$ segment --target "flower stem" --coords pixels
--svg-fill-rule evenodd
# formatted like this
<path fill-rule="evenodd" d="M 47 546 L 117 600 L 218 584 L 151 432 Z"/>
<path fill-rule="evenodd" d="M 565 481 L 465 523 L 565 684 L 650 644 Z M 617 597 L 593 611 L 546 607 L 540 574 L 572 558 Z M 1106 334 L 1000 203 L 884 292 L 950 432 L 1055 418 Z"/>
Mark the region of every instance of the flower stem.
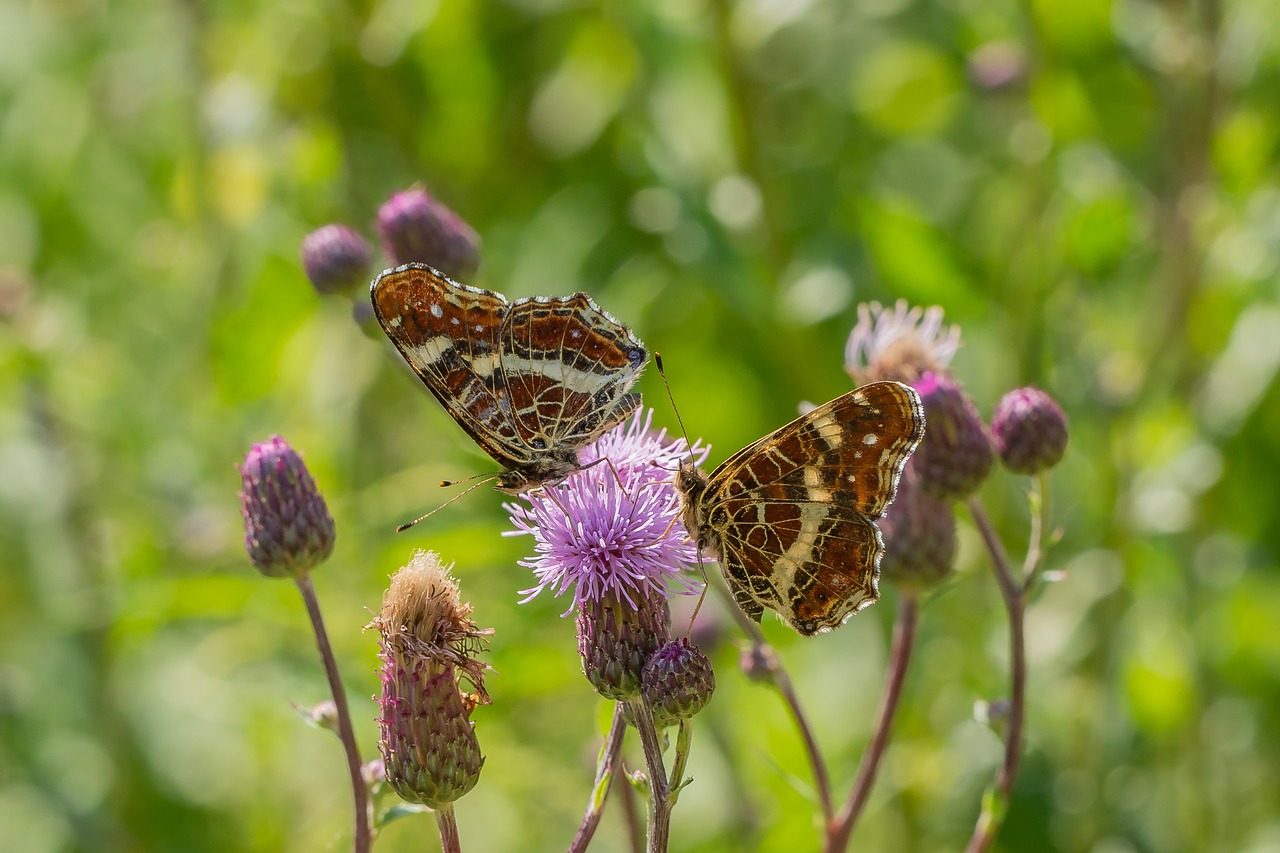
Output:
<path fill-rule="evenodd" d="M 768 659 L 772 668 L 771 684 L 778 690 L 798 728 L 812 769 L 825 825 L 831 825 L 833 818 L 833 803 L 830 790 L 829 776 L 824 759 L 788 674 L 774 651 L 765 638 L 758 624 L 747 617 L 732 599 L 722 582 L 713 581 L 716 591 L 725 599 L 729 611 L 735 620 L 752 641 L 755 653 Z"/>
<path fill-rule="evenodd" d="M 683 718 L 679 722 L 674 761 L 668 786 L 668 792 L 669 808 L 673 808 L 677 800 L 684 783 L 683 776 L 691 749 L 691 745 L 693 722 L 692 718 Z"/>
<path fill-rule="evenodd" d="M 979 499 L 975 496 L 968 499 L 967 505 L 992 560 L 993 570 L 1009 614 L 1011 686 L 1009 719 L 1003 763 L 997 772 L 993 786 L 984 798 L 983 809 L 966 849 L 966 853 L 982 853 L 989 849 L 999 831 L 1021 759 L 1025 710 L 1026 668 L 1024 630 L 1026 590 L 1015 577 L 1004 549 Z"/>
<path fill-rule="evenodd" d="M 856 781 L 837 820 L 829 826 L 825 853 L 842 853 L 847 847 L 853 831 L 873 787 L 881 760 L 888 742 L 913 648 L 918 626 L 919 603 L 915 593 L 905 592 L 900 596 L 888 667 L 882 692 L 878 721 L 872 739 L 863 755 Z"/>
<path fill-rule="evenodd" d="M 650 801 L 648 827 L 648 853 L 666 853 L 668 848 L 670 809 L 669 793 L 666 773 L 663 761 L 662 747 L 653 718 L 652 711 L 642 697 L 625 702 L 635 721 L 647 765 Z"/>
<path fill-rule="evenodd" d="M 619 703 L 615 707 L 614 715 L 609 732 L 599 754 L 591 798 L 579 828 L 568 849 L 568 853 L 579 853 L 586 850 L 593 837 L 602 815 L 619 760 L 623 738 L 626 728 L 623 706 Z"/>
<path fill-rule="evenodd" d="M 454 809 L 452 803 L 445 803 L 434 810 L 440 835 L 442 853 L 461 853 L 460 839 L 456 822 Z"/>
<path fill-rule="evenodd" d="M 636 799 L 636 788 L 627 772 L 625 761 L 622 762 L 621 769 L 625 778 L 625 784 L 620 786 L 623 814 L 626 825 L 628 844 L 631 853 L 643 853 L 644 847 L 643 827 L 638 814 Z"/>
<path fill-rule="evenodd" d="M 1049 524 L 1049 476 L 1047 470 L 1037 474 L 1033 480 L 1034 487 L 1029 497 L 1032 511 L 1029 545 L 1023 569 L 1023 592 L 1030 594 L 1044 564 L 1045 548 L 1044 542 L 1045 532 Z"/>
<path fill-rule="evenodd" d="M 305 572 L 296 577 L 296 582 L 311 620 L 318 650 L 322 659 L 335 705 L 338 722 L 338 735 L 344 746 L 352 789 L 355 809 L 355 825 L 353 847 L 355 853 L 368 853 L 371 847 L 371 807 L 362 772 L 362 765 L 345 694 L 335 659 L 324 625 L 317 597 L 309 573 Z"/>

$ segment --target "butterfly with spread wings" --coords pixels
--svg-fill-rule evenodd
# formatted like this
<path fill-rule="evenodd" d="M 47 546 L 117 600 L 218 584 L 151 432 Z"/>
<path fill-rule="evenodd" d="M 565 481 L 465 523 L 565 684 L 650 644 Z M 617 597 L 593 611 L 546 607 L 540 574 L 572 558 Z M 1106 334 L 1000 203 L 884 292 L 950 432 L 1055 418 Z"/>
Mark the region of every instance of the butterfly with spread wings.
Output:
<path fill-rule="evenodd" d="M 736 603 L 756 622 L 767 607 L 797 632 L 806 636 L 839 627 L 850 615 L 878 599 L 877 575 L 885 546 L 875 522 L 892 502 L 903 467 L 923 437 L 926 425 L 920 397 L 910 386 L 889 381 L 867 384 L 816 408 L 733 455 L 709 475 L 689 464 L 682 465 L 675 479 L 683 498 L 683 518 L 687 531 L 717 557 Z"/>
<path fill-rule="evenodd" d="M 565 297 L 532 297 L 510 302 L 499 293 L 457 283 L 426 264 L 412 263 L 382 272 L 371 284 L 371 298 L 378 323 L 416 374 L 463 430 L 504 469 L 495 488 L 512 495 L 561 480 L 581 468 L 576 451 L 631 414 L 640 404 L 640 394 L 629 392 L 647 361 L 647 349 L 632 333 L 581 292 Z"/>

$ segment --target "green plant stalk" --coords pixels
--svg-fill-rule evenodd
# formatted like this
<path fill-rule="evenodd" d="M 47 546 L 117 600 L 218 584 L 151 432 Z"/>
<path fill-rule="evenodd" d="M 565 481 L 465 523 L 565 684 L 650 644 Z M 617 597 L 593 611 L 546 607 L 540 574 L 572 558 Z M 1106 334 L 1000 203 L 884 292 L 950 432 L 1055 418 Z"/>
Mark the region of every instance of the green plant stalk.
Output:
<path fill-rule="evenodd" d="M 460 840 L 454 809 L 452 803 L 446 803 L 434 810 L 440 835 L 442 853 L 461 853 Z"/>
<path fill-rule="evenodd" d="M 338 669 L 323 621 L 317 597 L 309 572 L 304 572 L 295 579 L 312 623 L 316 644 L 324 666 L 335 705 L 338 723 L 338 733 L 346 755 L 355 808 L 355 823 L 353 845 L 354 853 L 368 853 L 371 847 L 371 804 L 362 772 L 362 765 L 345 694 Z"/>
<path fill-rule="evenodd" d="M 663 761 L 662 747 L 653 718 L 652 711 L 642 697 L 625 701 L 633 717 L 639 734 L 648 772 L 649 802 L 648 836 L 647 853 L 666 853 L 669 841 L 670 807 L 669 792 L 665 767 Z"/>
<path fill-rule="evenodd" d="M 579 853 L 586 850 L 599 824 L 619 761 L 626 724 L 622 704 L 618 703 L 615 707 L 612 723 L 598 757 L 596 772 L 591 798 L 579 828 L 568 849 L 568 853 Z"/>

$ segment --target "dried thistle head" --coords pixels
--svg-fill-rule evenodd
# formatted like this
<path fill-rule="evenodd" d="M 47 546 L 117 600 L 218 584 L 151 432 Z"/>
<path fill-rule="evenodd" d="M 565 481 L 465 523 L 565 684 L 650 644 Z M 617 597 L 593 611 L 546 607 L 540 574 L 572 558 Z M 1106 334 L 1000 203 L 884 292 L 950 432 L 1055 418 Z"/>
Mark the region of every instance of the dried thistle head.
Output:
<path fill-rule="evenodd" d="M 393 577 L 374 625 L 381 635 L 382 683 L 380 729 L 380 743 L 388 784 L 404 799 L 435 807 L 458 799 L 475 785 L 484 761 L 469 716 L 477 706 L 491 701 L 482 682 L 487 666 L 475 656 L 482 651 L 491 631 L 479 629 L 470 617 L 471 606 L 461 600 L 457 582 L 435 552 L 417 551 L 409 563 Z M 460 682 L 465 679 L 472 690 L 464 691 Z"/>

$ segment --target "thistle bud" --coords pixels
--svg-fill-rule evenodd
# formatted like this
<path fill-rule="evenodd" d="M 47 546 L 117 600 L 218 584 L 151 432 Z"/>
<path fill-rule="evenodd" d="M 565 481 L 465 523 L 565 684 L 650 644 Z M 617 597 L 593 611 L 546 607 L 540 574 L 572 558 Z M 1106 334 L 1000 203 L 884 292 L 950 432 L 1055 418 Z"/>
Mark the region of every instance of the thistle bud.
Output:
<path fill-rule="evenodd" d="M 972 402 L 955 381 L 945 374 L 926 373 L 915 385 L 923 404 L 927 426 L 926 434 L 913 458 L 921 489 L 942 500 L 958 500 L 966 497 L 978 489 L 989 473 L 994 462 L 994 447 L 989 433 Z"/>
<path fill-rule="evenodd" d="M 264 576 L 276 578 L 298 576 L 311 570 L 331 554 L 335 540 L 334 522 L 322 497 L 299 455 L 280 436 L 273 436 L 269 441 L 253 445 L 240 468 L 242 479 L 241 501 L 245 527 L 245 546 L 252 562 Z"/>
<path fill-rule="evenodd" d="M 307 276 L 317 291 L 323 294 L 334 294 L 352 290 L 367 284 L 372 262 L 373 248 L 366 239 L 349 227 L 339 224 L 329 224 L 313 231 L 304 238 L 301 249 L 302 262 Z"/>
<path fill-rule="evenodd" d="M 761 683 L 771 684 L 775 682 L 781 665 L 776 653 L 771 646 L 758 643 L 754 643 L 741 652 L 739 662 L 740 669 L 749 680 Z"/>
<path fill-rule="evenodd" d="M 478 629 L 469 616 L 471 607 L 461 601 L 456 582 L 434 553 L 420 551 L 393 578 L 374 626 L 380 631 L 381 691 L 380 746 L 388 785 L 403 799 L 437 808 L 466 794 L 476 784 L 484 762 L 469 714 L 475 702 L 489 702 L 482 683 L 486 666 L 474 657 L 483 647 L 488 631 Z M 459 679 L 465 679 L 474 688 L 474 694 L 463 692 Z"/>
<path fill-rule="evenodd" d="M 480 239 L 477 233 L 455 213 L 421 188 L 413 188 L 394 195 L 379 208 L 378 225 L 387 255 L 398 265 L 413 262 L 425 263 L 453 278 L 465 281 L 475 274 L 480 258 Z"/>
<path fill-rule="evenodd" d="M 997 405 L 992 421 L 992 431 L 1001 460 L 1008 471 L 1020 474 L 1036 474 L 1055 466 L 1063 458 L 1068 440 L 1067 418 L 1061 408 L 1051 396 L 1037 388 L 1027 387 L 1007 392 Z"/>
<path fill-rule="evenodd" d="M 659 728 L 675 725 L 679 720 L 693 717 L 707 705 L 715 688 L 715 678 L 710 662 L 702 651 L 685 639 L 666 642 L 647 660 L 642 673 L 642 695 L 653 711 L 655 723 Z"/>
<path fill-rule="evenodd" d="M 645 663 L 669 637 L 669 608 L 665 597 L 659 592 L 643 587 L 631 593 L 634 604 L 611 593 L 580 602 L 577 619 L 578 645 L 584 674 L 598 693 L 605 698 L 616 700 L 632 699 L 639 695 Z"/>
<path fill-rule="evenodd" d="M 900 480 L 896 497 L 879 523 L 886 549 L 881 562 L 881 579 L 907 589 L 922 591 L 937 585 L 947 578 L 953 570 L 956 546 L 956 525 L 952 504 L 935 497 L 920 489 L 913 462 L 909 461 Z"/>

